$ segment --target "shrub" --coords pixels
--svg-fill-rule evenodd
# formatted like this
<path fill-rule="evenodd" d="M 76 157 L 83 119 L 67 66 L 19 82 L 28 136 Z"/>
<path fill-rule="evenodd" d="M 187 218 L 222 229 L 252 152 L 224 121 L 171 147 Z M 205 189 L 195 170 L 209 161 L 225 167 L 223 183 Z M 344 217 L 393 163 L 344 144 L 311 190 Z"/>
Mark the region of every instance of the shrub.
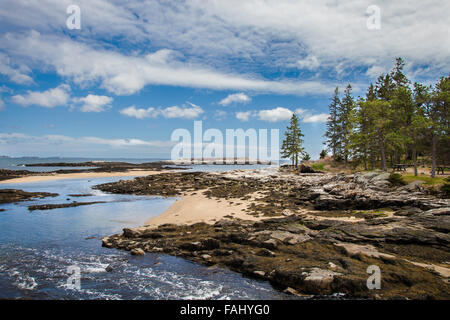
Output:
<path fill-rule="evenodd" d="M 441 187 L 440 189 L 447 197 L 450 196 L 450 177 L 446 177 L 448 178 L 444 179 L 444 183 Z"/>
<path fill-rule="evenodd" d="M 390 181 L 391 186 L 402 186 L 406 184 L 406 183 L 403 179 L 402 175 L 397 173 L 391 173 L 388 179 L 389 183 Z"/>
<path fill-rule="evenodd" d="M 326 150 L 322 150 L 320 154 L 320 159 L 324 159 L 327 155 L 327 154 Z"/>

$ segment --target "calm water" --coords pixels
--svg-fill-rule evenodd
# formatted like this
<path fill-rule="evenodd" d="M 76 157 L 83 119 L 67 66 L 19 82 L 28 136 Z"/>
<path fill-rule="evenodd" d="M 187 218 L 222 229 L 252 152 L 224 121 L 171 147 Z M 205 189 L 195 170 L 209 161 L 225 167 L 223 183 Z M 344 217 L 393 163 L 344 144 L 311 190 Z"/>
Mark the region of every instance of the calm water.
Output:
<path fill-rule="evenodd" d="M 0 298 L 13 298 L 22 297 L 40 299 L 286 299 L 290 297 L 273 289 L 268 283 L 246 278 L 236 273 L 224 269 L 210 268 L 178 258 L 160 254 L 147 254 L 142 257 L 131 256 L 128 252 L 101 247 L 101 237 L 121 232 L 122 228 L 142 225 L 148 218 L 159 214 L 169 207 L 176 199 L 127 195 L 109 195 L 89 188 L 96 184 L 119 180 L 119 178 L 88 179 L 79 179 L 1 186 L 1 188 L 18 188 L 28 191 L 43 191 L 60 193 L 60 197 L 4 205 L 0 205 L 5 211 L 0 213 Z M 56 203 L 75 201 L 108 201 L 103 204 L 29 212 L 27 206 L 31 204 Z M 81 291 L 67 287 L 68 272 L 67 268 L 74 265 L 81 269 Z M 88 197 L 72 198 L 67 194 L 86 194 L 93 194 Z M 112 267 L 111 273 L 104 270 L 108 266 Z"/>

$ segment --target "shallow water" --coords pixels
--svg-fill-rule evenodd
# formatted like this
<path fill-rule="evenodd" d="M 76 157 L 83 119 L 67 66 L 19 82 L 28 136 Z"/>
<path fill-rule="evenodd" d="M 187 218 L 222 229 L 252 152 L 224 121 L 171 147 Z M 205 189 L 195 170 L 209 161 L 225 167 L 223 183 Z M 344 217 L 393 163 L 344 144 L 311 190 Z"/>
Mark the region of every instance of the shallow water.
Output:
<path fill-rule="evenodd" d="M 71 299 L 285 299 L 291 297 L 272 288 L 267 282 L 246 278 L 236 273 L 219 268 L 209 268 L 183 259 L 161 254 L 147 254 L 143 256 L 131 256 L 128 252 L 101 247 L 101 237 L 120 232 L 125 227 L 135 227 L 141 225 L 150 217 L 160 214 L 174 202 L 174 198 L 167 199 L 156 197 L 106 194 L 90 188 L 94 185 L 118 180 L 121 178 L 100 178 L 98 179 L 77 179 L 8 185 L 6 188 L 18 188 L 27 191 L 42 191 L 59 193 L 59 197 L 1 205 L 6 211 L 0 213 L 0 298 Z M 107 203 L 42 211 L 28 211 L 29 204 L 64 203 L 72 201 L 107 201 Z M 67 285 L 70 275 L 67 268 L 75 265 L 81 269 L 81 290 L 75 289 Z M 77 198 L 68 196 L 68 194 L 87 194 L 92 196 Z M 107 266 L 113 267 L 111 273 L 105 270 Z"/>

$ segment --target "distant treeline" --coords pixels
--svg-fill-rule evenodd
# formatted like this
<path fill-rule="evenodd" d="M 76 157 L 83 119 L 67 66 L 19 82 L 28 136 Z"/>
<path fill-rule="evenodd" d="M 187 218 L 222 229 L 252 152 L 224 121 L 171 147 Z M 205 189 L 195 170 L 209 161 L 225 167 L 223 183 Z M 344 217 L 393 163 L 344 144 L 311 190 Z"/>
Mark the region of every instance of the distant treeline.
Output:
<path fill-rule="evenodd" d="M 437 164 L 450 166 L 449 119 L 450 89 L 450 76 L 445 76 L 440 78 L 435 85 L 428 86 L 417 82 L 412 84 L 403 72 L 404 62 L 402 58 L 397 58 L 394 68 L 389 73 L 380 75 L 375 85 L 371 83 L 364 98 L 360 97 L 356 101 L 352 95 L 352 86 L 348 84 L 341 99 L 338 88 L 336 88 L 329 107 L 330 115 L 325 136 L 327 138 L 326 145 L 336 161 L 350 162 L 356 166 L 363 165 L 366 170 L 377 168 L 387 171 L 388 165 L 400 163 L 413 164 L 417 176 L 418 157 L 431 159 L 433 178 Z"/>

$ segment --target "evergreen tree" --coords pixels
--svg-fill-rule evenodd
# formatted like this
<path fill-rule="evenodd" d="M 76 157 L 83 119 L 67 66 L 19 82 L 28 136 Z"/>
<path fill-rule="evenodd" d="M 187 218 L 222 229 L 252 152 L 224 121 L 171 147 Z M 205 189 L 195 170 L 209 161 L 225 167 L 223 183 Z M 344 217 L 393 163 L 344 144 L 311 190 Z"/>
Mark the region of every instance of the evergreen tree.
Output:
<path fill-rule="evenodd" d="M 327 147 L 332 153 L 333 160 L 336 161 L 338 154 L 340 154 L 340 140 L 339 138 L 340 130 L 338 122 L 338 114 L 339 110 L 338 109 L 340 104 L 339 93 L 339 87 L 335 87 L 334 95 L 329 106 L 329 117 L 327 123 L 327 130 L 325 136 L 327 139 L 325 143 Z"/>
<path fill-rule="evenodd" d="M 344 96 L 342 100 L 339 105 L 337 117 L 338 126 L 339 130 L 339 138 L 341 146 L 341 155 L 347 165 L 350 151 L 350 137 L 353 131 L 355 104 L 354 100 L 351 94 L 352 87 L 349 83 L 344 92 Z"/>
<path fill-rule="evenodd" d="M 299 126 L 299 121 L 297 115 L 293 114 L 290 121 L 290 125 L 286 128 L 285 137 L 282 144 L 282 156 L 285 158 L 290 158 L 292 162 L 292 165 L 298 166 L 298 161 L 299 155 L 303 153 L 302 145 L 303 141 L 302 139 L 303 135 Z"/>

